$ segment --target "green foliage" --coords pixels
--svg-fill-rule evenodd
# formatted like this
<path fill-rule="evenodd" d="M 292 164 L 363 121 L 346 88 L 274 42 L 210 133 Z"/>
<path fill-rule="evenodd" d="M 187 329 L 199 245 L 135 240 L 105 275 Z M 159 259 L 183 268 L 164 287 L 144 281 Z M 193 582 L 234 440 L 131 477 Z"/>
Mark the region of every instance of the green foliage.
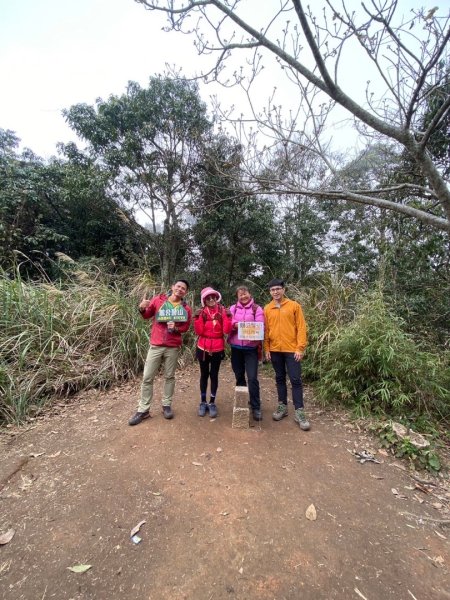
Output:
<path fill-rule="evenodd" d="M 135 222 L 130 211 L 121 205 L 111 187 L 111 177 L 108 171 L 99 167 L 90 159 L 77 151 L 73 143 L 65 146 L 59 145 L 67 160 L 53 160 L 48 167 L 58 188 L 58 195 L 54 202 L 57 206 L 53 219 L 55 229 L 63 233 L 66 241 L 59 249 L 76 260 L 82 257 L 93 257 L 102 258 L 119 269 L 123 266 L 135 268 L 144 255 L 149 241 L 149 234 Z"/>
<path fill-rule="evenodd" d="M 52 207 L 49 199 L 52 192 L 52 187 L 46 172 L 46 167 L 43 161 L 27 150 L 19 156 L 16 151 L 19 141 L 11 131 L 0 130 L 0 268 L 10 268 L 17 261 L 17 252 L 27 255 L 34 255 L 38 262 L 45 260 L 46 254 L 66 240 L 65 236 L 53 228 L 51 224 Z"/>
<path fill-rule="evenodd" d="M 371 208 L 348 205 L 329 205 L 329 213 L 336 223 L 332 240 L 335 252 L 331 254 L 329 260 L 345 272 L 370 285 L 382 278 L 389 302 L 406 321 L 408 330 L 417 335 L 419 329 L 423 335 L 443 345 L 448 337 L 448 324 L 450 320 L 450 240 L 447 234 L 410 218 L 392 212 Z M 383 195 L 392 202 L 406 204 L 443 217 L 443 210 L 420 192 L 426 185 L 426 181 L 413 162 L 400 152 L 397 147 L 379 143 L 365 149 L 357 158 L 343 167 L 340 174 L 350 188 L 361 186 L 374 191 L 378 188 L 391 189 Z M 442 100 L 442 94 L 437 93 L 437 99 Z"/>
<path fill-rule="evenodd" d="M 420 448 L 413 444 L 409 436 L 402 438 L 396 435 L 391 423 L 379 425 L 375 427 L 381 442 L 382 446 L 388 449 L 398 458 L 403 458 L 408 459 L 415 468 L 422 469 L 426 469 L 433 473 L 440 471 L 442 465 L 439 455 L 433 444 L 424 448 Z"/>
<path fill-rule="evenodd" d="M 429 88 L 425 96 L 426 102 L 421 130 L 426 131 L 437 115 L 444 107 L 450 93 L 450 62 L 446 64 L 442 62 L 439 65 L 439 77 L 440 81 Z M 449 153 L 450 139 L 450 115 L 447 109 L 437 121 L 435 127 L 430 137 L 428 147 L 431 155 L 442 172 L 444 176 L 448 179 L 450 172 L 450 157 Z"/>
<path fill-rule="evenodd" d="M 18 276 L 12 279 L 3 273 L 0 278 L 0 386 L 2 394 L 0 400 L 0 421 L 19 421 L 39 410 L 40 405 L 55 396 L 66 396 L 80 389 L 108 385 L 115 380 L 128 377 L 138 372 L 142 367 L 148 347 L 148 327 L 136 310 L 137 298 L 129 296 L 118 283 L 108 281 L 97 272 L 89 272 L 72 265 L 71 273 L 67 273 L 65 283 L 25 282 Z"/>
<path fill-rule="evenodd" d="M 304 281 L 313 272 L 317 272 L 326 260 L 327 249 L 323 242 L 324 238 L 330 227 L 330 221 L 320 208 L 318 202 L 305 198 L 297 197 L 280 211 L 279 220 L 280 246 L 283 270 L 286 274 L 286 281 Z"/>
<path fill-rule="evenodd" d="M 112 266 L 119 268 L 123 265 L 130 267 L 137 264 L 139 254 L 143 254 L 147 236 L 144 230 L 137 225 L 128 211 L 120 208 L 109 189 L 109 174 L 74 149 L 73 143 L 60 149 L 65 152 L 66 160 L 53 159 L 46 163 L 28 151 L 18 154 L 16 148 L 18 141 L 12 133 L 0 130 L 0 267 L 11 272 L 19 261 L 23 263 L 22 272 L 34 276 L 39 275 L 42 269 L 49 270 L 56 252 L 62 252 L 76 259 L 87 256 L 104 258 Z"/>
<path fill-rule="evenodd" d="M 409 411 L 419 414 L 431 413 L 444 419 L 450 418 L 448 355 L 441 356 L 421 350 L 410 334 L 405 332 L 403 322 L 387 307 L 380 289 L 366 295 L 359 306 L 354 321 L 339 329 L 321 354 L 320 377 L 317 387 L 319 398 L 326 402 L 336 401 L 351 407 L 360 413 L 372 412 L 396 415 Z"/>
<path fill-rule="evenodd" d="M 354 319 L 357 297 L 364 291 L 362 286 L 355 282 L 350 282 L 345 276 L 332 273 L 326 273 L 319 277 L 316 277 L 309 282 L 310 287 L 303 291 L 291 284 L 289 288 L 289 296 L 301 303 L 308 326 L 308 349 L 302 364 L 302 370 L 305 380 L 314 381 L 321 377 L 323 356 L 328 347 L 340 333 L 341 329 Z"/>
<path fill-rule="evenodd" d="M 275 211 L 273 205 L 257 197 L 248 194 L 242 181 L 241 163 L 241 148 L 236 142 L 221 134 L 211 141 L 204 150 L 202 165 L 199 175 L 199 195 L 191 200 L 190 210 L 195 220 L 192 229 L 193 239 L 198 249 L 191 278 L 194 285 L 202 287 L 206 284 L 215 285 L 224 292 L 225 301 L 234 301 L 234 287 L 238 284 L 250 279 L 257 284 L 261 279 L 264 283 L 272 270 L 276 270 L 280 264 L 279 238 L 275 229 Z"/>

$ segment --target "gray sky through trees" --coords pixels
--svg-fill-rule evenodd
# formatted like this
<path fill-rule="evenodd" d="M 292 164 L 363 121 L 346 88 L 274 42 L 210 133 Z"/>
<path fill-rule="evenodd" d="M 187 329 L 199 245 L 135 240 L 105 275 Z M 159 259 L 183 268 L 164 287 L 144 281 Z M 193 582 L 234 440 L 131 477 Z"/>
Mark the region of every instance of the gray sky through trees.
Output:
<path fill-rule="evenodd" d="M 29 147 L 38 154 L 48 156 L 56 152 L 56 142 L 76 140 L 76 136 L 64 122 L 61 110 L 79 102 L 93 103 L 96 98 L 123 93 L 129 79 L 146 86 L 150 76 L 164 71 L 166 63 L 183 69 L 183 74 L 190 75 L 200 71 L 201 65 L 191 37 L 161 31 L 166 22 L 164 14 L 148 13 L 132 0 L 23 0 L 19 2 L 0 0 L 0 74 L 4 91 L 0 96 L 1 127 L 14 130 L 22 140 L 23 145 Z M 289 105 L 290 94 L 272 59 L 267 57 L 267 76 L 255 83 L 253 97 L 263 106 L 276 84 L 283 104 Z M 227 90 L 214 86 L 202 87 L 202 96 L 207 102 L 210 94 L 219 94 L 224 107 L 236 103 L 244 105 L 236 90 Z M 335 139 L 339 145 L 348 140 L 350 129 L 337 127 Z M 400 4 L 405 12 L 423 3 L 415 0 L 401 0 Z M 349 82 L 354 79 L 358 66 L 354 65 L 348 74 Z M 259 10 L 263 19 L 265 2 L 259 2 Z M 360 2 L 352 0 L 351 5 L 359 6 Z M 237 57 L 236 68 L 240 66 Z"/>

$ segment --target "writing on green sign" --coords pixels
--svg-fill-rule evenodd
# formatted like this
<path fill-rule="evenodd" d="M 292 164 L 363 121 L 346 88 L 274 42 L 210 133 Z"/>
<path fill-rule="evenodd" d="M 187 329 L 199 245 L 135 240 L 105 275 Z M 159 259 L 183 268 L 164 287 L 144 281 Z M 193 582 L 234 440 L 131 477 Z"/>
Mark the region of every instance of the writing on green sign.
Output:
<path fill-rule="evenodd" d="M 167 322 L 171 321 L 176 322 L 186 322 L 188 319 L 188 314 L 185 308 L 181 305 L 173 305 L 168 301 L 166 301 L 159 310 L 156 315 L 156 320 L 159 322 Z"/>

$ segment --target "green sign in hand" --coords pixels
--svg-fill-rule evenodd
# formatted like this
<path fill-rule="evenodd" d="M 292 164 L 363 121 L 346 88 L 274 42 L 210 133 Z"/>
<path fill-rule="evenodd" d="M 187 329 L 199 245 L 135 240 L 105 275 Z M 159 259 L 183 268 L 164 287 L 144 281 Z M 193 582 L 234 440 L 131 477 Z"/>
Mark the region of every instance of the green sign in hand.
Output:
<path fill-rule="evenodd" d="M 159 310 L 156 315 L 156 321 L 161 322 L 167 322 L 171 321 L 178 322 L 186 322 L 188 319 L 188 314 L 184 306 L 180 304 L 174 305 L 170 302 L 166 301 Z"/>

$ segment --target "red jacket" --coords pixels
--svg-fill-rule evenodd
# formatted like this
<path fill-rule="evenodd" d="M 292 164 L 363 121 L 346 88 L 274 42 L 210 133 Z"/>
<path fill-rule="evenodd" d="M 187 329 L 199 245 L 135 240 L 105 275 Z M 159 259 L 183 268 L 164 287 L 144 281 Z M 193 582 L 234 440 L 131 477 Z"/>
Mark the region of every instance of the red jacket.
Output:
<path fill-rule="evenodd" d="M 194 323 L 195 333 L 199 336 L 197 344 L 198 348 L 209 353 L 223 351 L 225 346 L 224 335 L 228 335 L 231 330 L 231 314 L 222 305 L 217 305 L 213 308 L 205 307 L 196 313 Z"/>
<path fill-rule="evenodd" d="M 179 347 L 182 345 L 182 339 L 181 334 L 186 332 L 189 328 L 192 314 L 191 309 L 185 302 L 183 306 L 186 310 L 188 314 L 188 320 L 185 322 L 176 323 L 176 332 L 169 332 L 167 328 L 167 323 L 154 320 L 151 330 L 150 344 L 156 346 Z M 145 310 L 141 311 L 141 314 L 144 319 L 154 318 L 156 314 L 163 304 L 168 300 L 169 296 L 165 294 L 160 294 L 160 295 L 153 297 L 149 305 Z"/>

